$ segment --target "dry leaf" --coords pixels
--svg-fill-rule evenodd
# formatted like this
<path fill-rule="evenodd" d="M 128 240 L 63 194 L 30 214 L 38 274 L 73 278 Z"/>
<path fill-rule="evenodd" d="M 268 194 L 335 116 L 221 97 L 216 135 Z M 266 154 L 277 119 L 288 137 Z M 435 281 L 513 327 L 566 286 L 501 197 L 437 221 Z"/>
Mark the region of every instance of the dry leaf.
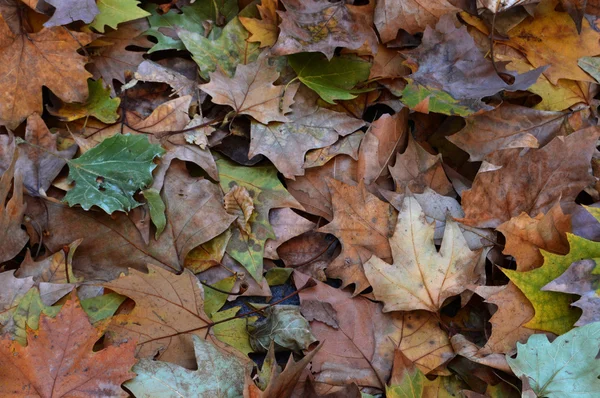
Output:
<path fill-rule="evenodd" d="M 250 226 L 248 222 L 254 210 L 253 201 L 246 188 L 236 185 L 224 196 L 224 201 L 225 211 L 229 214 L 236 217 L 235 221 L 240 230 L 250 235 Z"/>
<path fill-rule="evenodd" d="M 27 233 L 21 229 L 21 224 L 25 213 L 26 205 L 23 200 L 23 181 L 20 172 L 15 175 L 15 166 L 17 162 L 17 152 L 15 152 L 11 163 L 7 170 L 2 175 L 0 182 L 0 263 L 11 259 L 18 254 L 28 241 Z M 8 199 L 9 192 L 11 192 L 12 185 L 12 197 Z"/>

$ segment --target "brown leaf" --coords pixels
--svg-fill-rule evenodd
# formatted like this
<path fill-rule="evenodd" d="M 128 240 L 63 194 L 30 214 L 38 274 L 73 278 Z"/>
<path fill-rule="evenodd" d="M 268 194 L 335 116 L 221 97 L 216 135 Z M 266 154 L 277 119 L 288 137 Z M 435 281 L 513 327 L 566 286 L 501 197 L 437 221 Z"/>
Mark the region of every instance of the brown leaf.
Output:
<path fill-rule="evenodd" d="M 0 182 L 0 263 L 11 259 L 18 254 L 28 241 L 27 233 L 21 229 L 21 224 L 25 213 L 26 205 L 23 201 L 23 181 L 20 172 L 15 175 L 15 166 L 18 160 L 16 151 L 11 162 L 7 170 L 2 175 Z M 12 197 L 7 200 L 12 185 Z"/>
<path fill-rule="evenodd" d="M 397 34 L 400 29 L 404 29 L 411 34 L 415 34 L 423 31 L 428 26 L 434 27 L 441 16 L 450 13 L 460 11 L 456 7 L 447 0 L 430 0 L 426 2 L 421 2 L 417 0 L 383 0 L 378 2 L 375 11 L 375 24 L 383 42 L 385 43 L 396 39 Z"/>
<path fill-rule="evenodd" d="M 364 180 L 365 184 L 369 185 L 382 175 L 384 176 L 388 175 L 388 165 L 391 163 L 396 152 L 402 152 L 406 149 L 408 125 L 408 116 L 409 112 L 408 108 L 403 108 L 400 112 L 393 115 L 386 114 L 374 122 L 366 134 L 361 144 L 358 161 L 358 177 Z"/>
<path fill-rule="evenodd" d="M 596 127 L 590 127 L 563 138 L 558 136 L 542 149 L 529 149 L 523 156 L 520 149 L 509 149 L 493 153 L 486 158 L 487 162 L 495 166 L 494 170 L 478 173 L 471 189 L 463 193 L 463 205 L 466 216 L 459 222 L 478 227 L 496 227 L 523 212 L 533 216 L 548 212 L 559 199 L 566 202 L 572 202 L 582 189 L 593 182 L 593 178 L 588 172 L 590 162 L 600 130 Z"/>
<path fill-rule="evenodd" d="M 279 37 L 272 49 L 273 55 L 286 55 L 304 52 L 322 52 L 330 61 L 333 56 L 336 47 L 344 47 L 351 50 L 360 48 L 366 43 L 372 53 L 376 53 L 378 40 L 372 27 L 373 19 L 373 5 L 361 6 L 348 5 L 343 1 L 332 3 L 326 0 L 280 0 L 286 8 L 286 12 L 278 12 L 282 19 Z"/>
<path fill-rule="evenodd" d="M 260 122 L 266 124 L 273 121 L 288 122 L 288 117 L 284 115 L 291 111 L 290 107 L 293 102 L 293 98 L 299 86 L 299 82 L 286 86 L 276 86 L 272 84 L 278 79 L 279 74 L 274 66 L 270 66 L 267 57 L 263 55 L 254 62 L 247 65 L 238 64 L 233 79 L 220 71 L 210 73 L 210 82 L 199 87 L 211 96 L 214 103 L 231 106 L 237 114 L 248 114 Z"/>
<path fill-rule="evenodd" d="M 264 257 L 270 259 L 276 260 L 280 258 L 277 253 L 277 249 L 280 245 L 294 237 L 302 234 L 305 232 L 315 229 L 316 224 L 299 215 L 289 208 L 281 208 L 279 209 L 272 209 L 269 214 L 269 222 L 272 227 L 276 237 L 276 239 L 270 239 L 266 241 Z"/>
<path fill-rule="evenodd" d="M 348 384 L 339 390 L 334 392 L 322 395 L 317 393 L 315 386 L 314 378 L 310 374 L 304 384 L 303 394 L 302 397 L 305 398 L 360 398 L 362 397 L 359 387 L 354 383 Z"/>
<path fill-rule="evenodd" d="M 309 275 L 318 280 L 325 281 L 327 278 L 324 271 L 339 254 L 339 241 L 332 235 L 310 231 L 296 238 L 293 238 L 280 246 L 278 252 L 280 258 L 288 268 L 294 268 L 304 274 Z"/>
<path fill-rule="evenodd" d="M 236 217 L 235 221 L 240 230 L 250 235 L 250 226 L 248 222 L 254 210 L 253 201 L 246 188 L 236 185 L 224 197 L 224 203 L 225 211 L 229 214 Z"/>
<path fill-rule="evenodd" d="M 39 331 L 28 330 L 27 348 L 5 337 L 0 341 L 0 376 L 4 381 L 0 386 L 0 393 L 4 396 L 38 396 L 42 397 L 77 396 L 104 396 L 127 397 L 127 393 L 121 389 L 120 384 L 136 375 L 130 370 L 136 361 L 134 354 L 136 340 L 130 340 L 118 346 L 112 345 L 98 351 L 94 351 L 94 345 L 104 333 L 106 322 L 95 329 L 90 323 L 75 293 L 70 298 L 54 319 L 45 315 L 41 315 Z"/>
<path fill-rule="evenodd" d="M 344 287 L 352 283 L 356 286 L 353 291 L 357 294 L 369 286 L 369 282 L 364 274 L 363 265 L 373 255 L 390 260 L 391 256 L 390 246 L 388 241 L 395 221 L 395 215 L 392 207 L 368 192 L 362 182 L 357 186 L 348 185 L 330 178 L 329 185 L 333 197 L 334 219 L 327 225 L 319 229 L 319 232 L 331 233 L 339 239 L 342 245 L 342 252 L 327 269 L 326 273 L 330 277 L 341 279 Z"/>
<path fill-rule="evenodd" d="M 190 368 L 194 367 L 196 363 L 191 335 L 196 335 L 204 339 L 207 333 L 206 327 L 210 321 L 203 308 L 203 292 L 199 282 L 190 271 L 184 270 L 180 276 L 155 266 L 150 266 L 148 275 L 130 268 L 128 275 L 124 275 L 113 281 L 103 284 L 103 286 L 136 301 L 132 313 L 115 315 L 108 328 L 111 338 L 116 341 L 137 340 L 137 357 L 158 359 Z"/>
<path fill-rule="evenodd" d="M 533 219 L 524 212 L 497 227 L 497 228 L 505 237 L 506 242 L 503 254 L 511 255 L 515 258 L 518 271 L 525 272 L 541 266 L 544 260 L 540 250 L 563 255 L 569 253 L 569 244 L 566 236 L 566 232 L 571 232 L 571 216 L 563 214 L 560 203 L 556 203 L 545 215 L 540 213 Z"/>
<path fill-rule="evenodd" d="M 88 95 L 87 79 L 92 75 L 84 69 L 86 58 L 80 55 L 76 51 L 90 42 L 93 36 L 88 33 L 74 32 L 62 27 L 45 28 L 36 33 L 27 33 L 22 29 L 16 33 L 11 30 L 2 15 L 0 15 L 0 64 L 5 72 L 0 79 L 0 90 L 3 94 L 3 98 L 0 102 L 0 124 L 5 124 L 13 130 L 26 118 L 34 112 L 43 113 L 42 92 L 42 85 L 48 88 L 64 102 L 84 102 Z"/>
<path fill-rule="evenodd" d="M 335 143 L 325 148 L 312 150 L 307 153 L 304 165 L 304 169 L 321 166 L 325 164 L 335 156 L 343 154 L 350 156 L 353 160 L 358 160 L 359 147 L 364 137 L 364 134 L 361 130 L 340 139 Z"/>
<path fill-rule="evenodd" d="M 346 385 L 350 374 L 353 382 L 361 386 L 384 388 L 380 380 L 386 381 L 390 375 L 395 348 L 402 350 L 406 356 L 412 360 L 421 371 L 428 373 L 444 364 L 454 356 L 447 335 L 438 328 L 438 322 L 434 316 L 423 311 L 383 313 L 380 305 L 361 296 L 353 298 L 349 292 L 318 282 L 315 287 L 300 292 L 301 308 L 306 300 L 328 303 L 341 315 L 337 329 L 315 320 L 311 324 L 313 334 L 322 342 L 323 347 L 313 359 L 312 368 L 316 381 L 334 385 Z M 296 287 L 303 286 L 308 277 L 295 271 L 294 276 Z"/>
<path fill-rule="evenodd" d="M 447 138 L 453 143 L 470 154 L 470 161 L 481 161 L 487 155 L 497 150 L 512 148 L 536 148 L 544 146 L 557 136 L 565 134 L 565 113 L 542 111 L 511 104 L 505 104 L 496 109 L 486 113 L 465 118 L 466 126 L 462 130 Z"/>

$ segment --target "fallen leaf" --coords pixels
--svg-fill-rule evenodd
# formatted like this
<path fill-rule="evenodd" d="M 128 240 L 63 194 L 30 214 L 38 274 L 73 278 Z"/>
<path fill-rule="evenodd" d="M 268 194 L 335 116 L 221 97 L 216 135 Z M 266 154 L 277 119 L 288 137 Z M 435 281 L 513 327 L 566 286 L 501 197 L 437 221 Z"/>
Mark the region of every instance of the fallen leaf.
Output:
<path fill-rule="evenodd" d="M 434 225 L 428 223 L 417 200 L 406 195 L 403 207 L 399 214 L 394 235 L 390 238 L 390 242 L 394 263 L 390 265 L 375 255 L 363 264 L 366 276 L 372 287 L 376 299 L 384 302 L 384 311 L 407 311 L 421 309 L 438 313 L 447 298 L 460 294 L 466 289 L 468 284 L 477 282 L 478 263 L 482 261 L 481 250 L 471 251 L 456 222 L 447 220 L 441 248 L 438 253 L 433 241 Z"/>
<path fill-rule="evenodd" d="M 0 179 L 0 262 L 8 261 L 17 255 L 29 240 L 26 232 L 20 228 L 26 209 L 26 205 L 23 200 L 23 179 L 20 171 L 15 175 L 15 167 L 18 155 L 15 151 L 9 167 L 2 175 Z M 12 197 L 7 200 L 10 191 L 12 185 Z"/>
<path fill-rule="evenodd" d="M 463 193 L 463 207 L 465 211 L 465 218 L 458 221 L 470 225 L 480 227 L 496 227 L 523 212 L 535 216 L 541 213 L 547 213 L 557 201 L 572 202 L 582 189 L 593 182 L 593 178 L 588 172 L 590 162 L 600 130 L 593 126 L 566 136 L 554 138 L 551 142 L 541 149 L 530 149 L 523 155 L 520 149 L 508 149 L 490 154 L 485 160 L 496 167 L 492 170 L 478 173 L 471 189 Z"/>
<path fill-rule="evenodd" d="M 344 287 L 354 283 L 354 293 L 358 294 L 370 285 L 363 269 L 363 265 L 373 255 L 386 259 L 391 259 L 390 245 L 388 239 L 391 233 L 395 217 L 393 210 L 390 205 L 380 200 L 366 190 L 365 186 L 362 182 L 357 186 L 348 185 L 330 178 L 329 183 L 333 202 L 334 218 L 329 224 L 320 228 L 318 232 L 330 233 L 338 237 L 342 245 L 342 252 L 328 267 L 326 272 L 329 277 L 341 279 Z"/>
<path fill-rule="evenodd" d="M 190 251 L 186 257 L 184 266 L 195 274 L 200 273 L 210 268 L 220 264 L 225 252 L 227 245 L 232 234 L 229 229 L 211 240 L 200 245 Z"/>
<path fill-rule="evenodd" d="M 167 67 L 149 60 L 144 60 L 138 66 L 134 75 L 135 79 L 142 81 L 159 82 L 166 83 L 172 88 L 174 93 L 181 97 L 188 95 L 197 98 L 199 93 L 198 82 L 189 78 L 185 75 L 176 70 Z M 184 65 L 193 65 L 195 70 L 196 66 L 190 61 Z"/>
<path fill-rule="evenodd" d="M 82 1 L 76 0 L 45 0 L 45 2 L 53 6 L 55 10 L 52 16 L 44 25 L 47 28 L 56 26 L 67 25 L 72 22 L 78 21 L 82 21 L 87 24 L 91 23 L 100 11 L 94 0 L 86 0 Z"/>
<path fill-rule="evenodd" d="M 254 210 L 253 200 L 252 199 L 246 188 L 236 185 L 224 196 L 224 201 L 225 211 L 229 214 L 236 217 L 236 224 L 242 233 L 249 234 L 251 233 L 251 227 L 248 222 Z"/>
<path fill-rule="evenodd" d="M 356 160 L 358 159 L 360 145 L 364 137 L 364 133 L 361 131 L 356 131 L 356 132 L 340 139 L 333 144 L 324 148 L 311 150 L 307 152 L 304 164 L 304 169 L 322 166 L 338 155 L 347 155 Z"/>
<path fill-rule="evenodd" d="M 286 8 L 286 12 L 277 12 L 282 19 L 278 40 L 272 48 L 273 55 L 286 55 L 304 52 L 322 52 L 330 61 L 336 47 L 343 47 L 353 50 L 360 48 L 364 43 L 368 45 L 372 53 L 376 53 L 377 45 L 377 38 L 371 26 L 373 22 L 372 16 L 373 10 L 373 5 L 361 6 L 348 5 L 344 2 L 331 3 L 325 0 L 280 0 Z"/>
<path fill-rule="evenodd" d="M 290 350 L 296 352 L 308 349 L 311 344 L 317 341 L 313 335 L 307 320 L 301 315 L 299 306 L 293 305 L 275 305 L 277 306 L 267 307 L 264 311 L 265 318 L 247 325 L 251 345 L 254 352 L 265 353 L 269 350 L 271 342 L 274 344 L 274 351 Z"/>
<path fill-rule="evenodd" d="M 83 103 L 76 103 L 62 104 L 58 107 L 48 109 L 50 113 L 66 121 L 71 121 L 90 116 L 94 117 L 104 123 L 110 124 L 116 122 L 118 118 L 117 111 L 120 104 L 120 98 L 111 98 L 110 93 L 110 89 L 105 89 L 102 79 L 95 81 L 90 79 L 88 82 L 89 98 Z"/>
<path fill-rule="evenodd" d="M 433 27 L 439 20 L 441 16 L 459 11 L 453 4 L 447 0 L 435 0 L 430 2 L 422 3 L 416 0 L 402 0 L 398 1 L 390 0 L 384 0 L 377 3 L 374 16 L 375 24 L 382 40 L 385 43 L 396 39 L 397 34 L 400 29 L 404 29 L 411 34 L 415 34 L 423 31 L 428 26 Z"/>
<path fill-rule="evenodd" d="M 37 332 L 29 331 L 27 348 L 5 337 L 0 342 L 0 376 L 5 382 L 0 385 L 0 392 L 5 396 L 64 396 L 105 395 L 127 397 L 127 393 L 120 388 L 121 383 L 136 376 L 130 370 L 136 361 L 134 357 L 135 341 L 131 339 L 119 346 L 112 345 L 98 351 L 93 351 L 94 345 L 105 332 L 106 323 L 94 328 L 90 323 L 77 298 L 74 294 L 54 319 L 42 315 L 40 321 L 40 327 Z"/>
<path fill-rule="evenodd" d="M 269 212 L 269 222 L 272 227 L 276 237 L 275 239 L 270 239 L 266 242 L 264 258 L 276 260 L 279 259 L 277 252 L 278 247 L 285 242 L 296 236 L 303 234 L 305 232 L 315 229 L 316 224 L 297 214 L 292 210 L 288 208 L 284 208 L 280 209 L 274 209 Z"/>
<path fill-rule="evenodd" d="M 261 48 L 273 46 L 277 40 L 278 32 L 277 33 L 279 19 L 277 13 L 278 0 L 262 0 L 260 5 L 256 5 L 262 19 L 244 17 L 240 17 L 240 21 L 251 34 L 251 36 L 246 40 L 249 42 L 259 42 Z"/>
<path fill-rule="evenodd" d="M 116 30 L 120 23 L 126 22 L 149 16 L 150 14 L 138 7 L 139 1 L 135 0 L 98 0 L 97 4 L 99 11 L 99 13 L 90 25 L 90 27 L 102 33 L 104 33 L 106 25 Z"/>

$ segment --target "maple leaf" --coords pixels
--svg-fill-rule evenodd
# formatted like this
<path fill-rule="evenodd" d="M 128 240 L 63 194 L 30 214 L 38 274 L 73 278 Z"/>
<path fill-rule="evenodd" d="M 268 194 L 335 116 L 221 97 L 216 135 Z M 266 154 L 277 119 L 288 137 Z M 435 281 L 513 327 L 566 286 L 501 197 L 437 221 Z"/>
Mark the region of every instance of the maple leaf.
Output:
<path fill-rule="evenodd" d="M 467 116 L 475 113 L 492 110 L 493 107 L 482 102 L 481 98 L 494 95 L 503 90 L 513 91 L 525 90 L 537 80 L 544 68 L 540 68 L 517 76 L 511 86 L 499 77 L 490 61 L 485 59 L 465 27 L 456 28 L 452 15 L 445 15 L 439 21 L 434 29 L 427 27 L 424 33 L 422 43 L 417 49 L 406 54 L 408 64 L 414 73 L 405 78 L 409 83 L 402 92 L 402 101 L 412 109 L 423 113 L 436 112 L 451 115 Z"/>
<path fill-rule="evenodd" d="M 582 397 L 593 398 L 600 387 L 600 363 L 596 358 L 595 350 L 589 348 L 597 346 L 600 342 L 600 323 L 593 323 L 576 329 L 556 338 L 551 344 L 546 336 L 540 335 L 534 335 L 530 337 L 526 344 L 517 344 L 517 357 L 513 359 L 507 355 L 507 360 L 516 376 L 526 380 L 535 394 L 540 397 L 547 396 L 565 396 L 569 394 L 575 394 Z"/>
<path fill-rule="evenodd" d="M 322 52 L 330 61 L 336 47 L 343 47 L 353 50 L 357 49 L 367 44 L 373 54 L 377 50 L 377 38 L 372 28 L 372 5 L 364 6 L 355 6 L 340 2 L 331 3 L 325 0 L 280 0 L 286 8 L 286 12 L 278 12 L 282 20 L 280 27 L 280 34 L 272 49 L 273 55 L 286 55 L 304 52 Z"/>
<path fill-rule="evenodd" d="M 363 266 L 366 276 L 373 288 L 373 292 L 376 299 L 384 302 L 384 311 L 404 311 L 421 309 L 436 312 L 441 308 L 447 298 L 462 293 L 469 283 L 475 283 L 478 277 L 475 272 L 481 259 L 481 250 L 471 251 L 457 224 L 451 220 L 447 220 L 442 244 L 439 253 L 433 244 L 434 225 L 428 223 L 417 200 L 406 195 L 402 209 L 399 214 L 394 234 L 391 238 L 390 242 L 394 263 L 390 265 L 376 256 L 371 257 Z"/>
<path fill-rule="evenodd" d="M 600 35 L 584 19 L 580 35 L 567 13 L 554 11 L 558 0 L 543 1 L 535 10 L 535 18 L 528 19 L 508 32 L 509 40 L 506 44 L 513 46 L 523 52 L 535 67 L 549 65 L 544 74 L 552 84 L 557 85 L 559 79 L 569 79 L 579 81 L 587 81 L 594 82 L 594 80 L 577 65 L 578 59 L 584 56 L 592 56 L 600 54 Z M 546 39 L 542 40 L 539 39 L 541 31 Z"/>
<path fill-rule="evenodd" d="M 84 102 L 88 95 L 87 80 L 90 75 L 85 69 L 86 58 L 78 54 L 76 50 L 90 42 L 92 38 L 91 34 L 71 31 L 61 27 L 45 28 L 36 33 L 27 33 L 23 30 L 14 34 L 1 14 L 0 17 L 0 61 L 4 71 L 0 76 L 0 88 L 4 97 L 0 104 L 0 124 L 4 124 L 13 130 L 27 117 L 34 112 L 42 113 L 42 86 L 46 86 L 61 99 L 67 102 Z"/>
<path fill-rule="evenodd" d="M 366 190 L 365 185 L 361 182 L 356 186 L 348 185 L 331 178 L 328 183 L 332 198 L 334 218 L 332 222 L 321 228 L 317 231 L 334 234 L 339 239 L 342 245 L 342 252 L 327 268 L 327 276 L 341 279 L 344 287 L 354 282 L 356 295 L 370 285 L 363 271 L 363 265 L 374 254 L 381 258 L 390 259 L 392 255 L 388 241 L 390 236 L 395 216 L 390 205 L 380 200 Z"/>
<path fill-rule="evenodd" d="M 106 324 L 94 328 L 90 323 L 76 295 L 74 293 L 54 319 L 42 315 L 40 325 L 38 332 L 28 331 L 28 347 L 23 347 L 16 342 L 4 337 L 0 342 L 0 376 L 4 381 L 0 386 L 0 392 L 5 396 L 18 396 L 38 394 L 42 396 L 95 395 L 106 395 L 127 397 L 127 393 L 120 388 L 120 384 L 136 375 L 129 370 L 135 363 L 134 353 L 136 341 L 131 340 L 118 346 L 109 346 L 99 351 L 93 350 L 95 344 L 104 333 Z"/>
<path fill-rule="evenodd" d="M 142 359 L 134 366 L 133 371 L 138 375 L 124 385 L 137 396 L 159 396 L 208 397 L 208 396 L 233 398 L 243 396 L 243 385 L 241 381 L 249 371 L 249 364 L 232 354 L 221 350 L 210 343 L 197 336 L 193 336 L 194 351 L 198 370 L 190 370 L 172 363 L 147 359 Z"/>
<path fill-rule="evenodd" d="M 588 172 L 589 165 L 600 130 L 594 127 L 575 132 L 565 137 L 556 137 L 542 149 L 531 149 L 522 156 L 520 149 L 509 149 L 492 153 L 485 160 L 494 166 L 492 170 L 478 173 L 471 189 L 463 194 L 463 205 L 465 212 L 465 219 L 458 220 L 468 225 L 482 227 L 496 227 L 523 212 L 536 216 L 540 213 L 546 213 L 559 199 L 566 202 L 573 201 L 580 191 L 592 182 L 593 178 Z"/>
<path fill-rule="evenodd" d="M 143 18 L 150 15 L 148 12 L 138 7 L 139 2 L 136 0 L 98 0 L 97 5 L 99 13 L 90 25 L 91 28 L 93 28 L 99 32 L 104 33 L 106 25 L 116 30 L 118 25 L 121 23 Z"/>
<path fill-rule="evenodd" d="M 448 137 L 450 141 L 471 155 L 470 161 L 481 161 L 489 154 L 495 151 L 510 148 L 536 148 L 545 146 L 556 136 L 565 135 L 566 131 L 564 127 L 565 113 L 559 112 L 546 112 L 520 106 L 507 104 L 480 115 L 471 116 L 466 118 L 466 126 L 456 134 Z"/>
<path fill-rule="evenodd" d="M 240 21 L 244 26 L 252 35 L 246 40 L 250 42 L 260 42 L 260 48 L 273 46 L 277 40 L 278 36 L 277 32 L 278 18 L 277 12 L 278 0 L 262 0 L 260 5 L 256 5 L 262 19 L 244 17 L 240 17 Z"/>
<path fill-rule="evenodd" d="M 94 0 L 86 0 L 82 1 L 78 0 L 46 0 L 46 3 L 52 5 L 55 9 L 54 13 L 50 19 L 43 25 L 48 28 L 56 26 L 65 25 L 80 20 L 87 24 L 91 23 L 100 11 Z"/>
<path fill-rule="evenodd" d="M 0 179 L 0 263 L 11 259 L 18 254 L 28 241 L 28 237 L 25 231 L 21 230 L 21 224 L 25 213 L 26 205 L 23 200 L 23 181 L 20 172 L 15 175 L 15 167 L 18 155 L 15 151 L 9 167 L 2 175 Z M 13 194 L 11 198 L 7 200 L 11 185 Z"/>
<path fill-rule="evenodd" d="M 403 29 L 412 34 L 421 32 L 428 26 L 435 26 L 441 16 L 460 10 L 447 0 L 434 0 L 429 2 L 423 3 L 416 0 L 384 0 L 377 3 L 375 10 L 374 21 L 381 38 L 384 43 L 394 40 L 399 30 Z"/>
<path fill-rule="evenodd" d="M 275 67 L 269 65 L 267 57 L 263 55 L 253 63 L 246 65 L 239 64 L 232 79 L 219 71 L 210 73 L 210 82 L 199 87 L 211 96 L 214 103 L 228 105 L 235 109 L 236 114 L 247 114 L 264 124 L 275 121 L 287 122 L 288 118 L 284 115 L 291 111 L 290 107 L 293 102 L 293 98 L 298 88 L 298 84 L 292 84 L 288 86 L 276 86 L 272 84 L 280 77 Z"/>
<path fill-rule="evenodd" d="M 331 287 L 321 282 L 317 282 L 316 286 L 300 292 L 301 311 L 304 315 L 307 304 L 316 302 L 328 305 L 320 316 L 311 321 L 311 329 L 316 338 L 322 342 L 322 347 L 312 360 L 312 370 L 317 382 L 338 385 L 347 384 L 347 374 L 353 374 L 352 380 L 360 386 L 377 386 L 383 389 L 380 380 L 387 380 L 391 371 L 393 353 L 395 349 L 400 349 L 411 359 L 422 372 L 428 373 L 444 364 L 454 356 L 447 335 L 438 328 L 436 319 L 432 314 L 422 311 L 383 313 L 381 305 L 361 296 L 355 297 L 349 292 Z M 294 271 L 294 281 L 297 288 L 301 287 L 310 277 Z"/>

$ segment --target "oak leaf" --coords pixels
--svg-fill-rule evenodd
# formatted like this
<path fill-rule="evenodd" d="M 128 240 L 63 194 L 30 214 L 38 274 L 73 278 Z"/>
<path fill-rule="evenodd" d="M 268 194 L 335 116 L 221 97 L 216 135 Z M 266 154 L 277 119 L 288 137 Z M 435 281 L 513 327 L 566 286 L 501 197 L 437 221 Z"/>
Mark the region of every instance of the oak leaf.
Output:
<path fill-rule="evenodd" d="M 523 155 L 520 149 L 508 149 L 490 154 L 485 160 L 494 166 L 492 170 L 478 173 L 470 190 L 463 193 L 463 205 L 465 212 L 465 218 L 459 221 L 469 225 L 480 227 L 496 227 L 523 212 L 533 216 L 548 212 L 559 199 L 565 202 L 573 201 L 583 188 L 593 182 L 593 178 L 588 172 L 590 162 L 600 130 L 594 126 L 577 132 L 565 137 L 556 137 L 542 149 L 530 149 Z"/>
<path fill-rule="evenodd" d="M 91 76 L 85 69 L 86 57 L 80 55 L 76 52 L 80 47 L 88 44 L 93 39 L 90 33 L 74 32 L 62 27 L 45 28 L 36 33 L 27 33 L 23 30 L 15 34 L 0 14 L 0 62 L 5 72 L 0 78 L 0 90 L 3 94 L 3 99 L 0 103 L 0 124 L 5 124 L 11 129 L 15 128 L 26 118 L 34 112 L 43 113 L 42 86 L 46 86 L 56 95 L 65 102 L 84 102 L 88 95 L 87 79 Z"/>
<path fill-rule="evenodd" d="M 353 283 L 355 293 L 357 294 L 370 286 L 363 270 L 363 265 L 373 255 L 386 259 L 391 259 L 390 245 L 388 241 L 392 230 L 395 217 L 392 207 L 367 191 L 362 181 L 356 186 L 348 185 L 331 178 L 328 183 L 332 198 L 334 219 L 327 225 L 320 228 L 318 232 L 331 233 L 339 239 L 342 245 L 342 252 L 327 269 L 327 276 L 342 279 L 342 285 L 346 286 Z"/>
<path fill-rule="evenodd" d="M 75 293 L 54 319 L 41 315 L 39 331 L 28 331 L 28 346 L 24 347 L 6 337 L 0 340 L 0 376 L 4 381 L 0 386 L 0 393 L 4 396 L 40 396 L 44 397 L 63 396 L 129 396 L 120 388 L 120 384 L 136 375 L 130 370 L 136 361 L 134 354 L 136 340 L 130 340 L 118 346 L 109 346 L 99 351 L 94 351 L 94 345 L 105 332 L 106 322 L 95 328 L 91 325 Z"/>
<path fill-rule="evenodd" d="M 269 65 L 267 57 L 263 55 L 256 61 L 247 65 L 237 64 L 235 75 L 231 78 L 219 71 L 210 73 L 210 82 L 199 87 L 211 96 L 212 101 L 219 104 L 232 106 L 237 114 L 247 114 L 264 124 L 275 121 L 286 122 L 290 119 L 284 114 L 291 112 L 290 106 L 293 102 L 293 98 L 298 88 L 298 84 L 292 84 L 288 86 L 276 86 L 272 84 L 280 77 L 275 67 Z"/>
<path fill-rule="evenodd" d="M 384 302 L 384 311 L 407 311 L 420 309 L 435 312 L 441 309 L 446 299 L 463 292 L 469 283 L 475 283 L 479 277 L 476 272 L 479 262 L 483 260 L 481 254 L 483 250 L 471 251 L 456 222 L 447 219 L 441 248 L 438 253 L 433 241 L 434 225 L 427 222 L 419 204 L 413 197 L 405 196 L 403 207 L 399 214 L 394 234 L 389 241 L 395 263 L 389 264 L 374 255 L 363 265 L 366 276 L 372 287 L 375 298 Z"/>

